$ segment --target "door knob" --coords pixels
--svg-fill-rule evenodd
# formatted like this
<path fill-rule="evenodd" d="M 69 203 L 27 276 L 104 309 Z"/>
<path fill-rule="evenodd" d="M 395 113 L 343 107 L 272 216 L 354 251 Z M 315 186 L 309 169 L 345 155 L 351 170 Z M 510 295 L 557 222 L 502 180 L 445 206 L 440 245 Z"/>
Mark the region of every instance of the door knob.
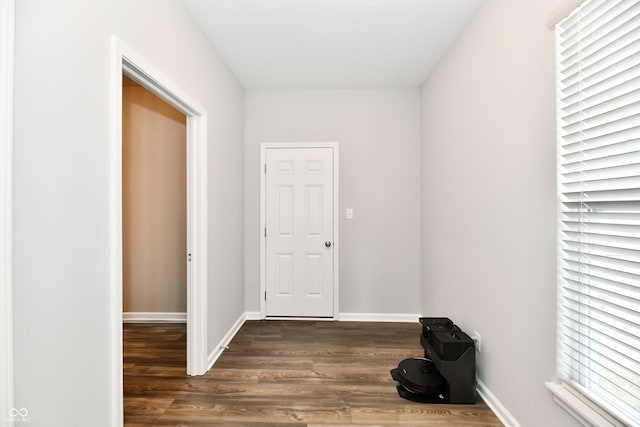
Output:
<path fill-rule="evenodd" d="M 330 241 L 326 241 L 325 244 L 326 247 L 329 248 L 331 247 L 332 243 Z"/>

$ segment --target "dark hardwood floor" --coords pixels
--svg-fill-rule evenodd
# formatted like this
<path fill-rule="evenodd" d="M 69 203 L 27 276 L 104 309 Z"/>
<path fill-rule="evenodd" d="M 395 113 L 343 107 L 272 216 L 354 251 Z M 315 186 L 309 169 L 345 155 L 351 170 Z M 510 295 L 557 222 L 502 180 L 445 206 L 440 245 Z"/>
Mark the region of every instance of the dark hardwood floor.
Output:
<path fill-rule="evenodd" d="M 124 324 L 124 413 L 126 426 L 237 426 L 259 427 L 278 426 L 301 427 L 361 425 L 369 426 L 503 426 L 481 399 L 474 405 L 440 405 L 415 403 L 399 398 L 389 371 L 405 358 L 423 355 L 419 339 L 420 324 L 298 321 L 247 321 L 210 371 L 202 377 L 186 376 L 186 327 L 180 324 Z"/>

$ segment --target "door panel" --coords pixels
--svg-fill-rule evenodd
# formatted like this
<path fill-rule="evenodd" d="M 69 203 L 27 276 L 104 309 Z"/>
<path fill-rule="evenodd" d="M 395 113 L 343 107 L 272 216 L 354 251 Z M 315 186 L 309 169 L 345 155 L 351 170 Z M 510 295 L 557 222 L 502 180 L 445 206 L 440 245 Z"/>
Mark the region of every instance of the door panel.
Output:
<path fill-rule="evenodd" d="M 294 213 L 293 211 L 294 207 L 293 200 L 294 194 L 292 186 L 286 185 L 288 186 L 278 186 L 276 190 L 277 192 L 278 204 L 276 212 L 278 220 L 277 235 L 280 237 L 293 237 L 293 217 Z"/>
<path fill-rule="evenodd" d="M 333 242 L 333 148 L 268 148 L 266 152 L 265 220 L 266 228 L 266 315 L 274 317 L 332 317 L 334 312 L 333 255 L 333 245 L 326 246 L 324 242 Z"/>
<path fill-rule="evenodd" d="M 293 258 L 292 254 L 285 254 L 281 253 L 276 255 L 276 282 L 278 286 L 277 291 L 277 296 L 289 296 L 293 295 Z"/>
<path fill-rule="evenodd" d="M 325 213 L 323 207 L 323 186 L 307 186 L 306 189 L 305 199 L 306 237 L 320 237 L 323 233 L 324 220 L 323 216 Z"/>
<path fill-rule="evenodd" d="M 307 296 L 316 295 L 321 295 L 323 290 L 322 286 L 323 282 L 322 254 L 307 254 L 306 259 L 305 271 L 306 275 L 305 279 L 307 286 Z"/>

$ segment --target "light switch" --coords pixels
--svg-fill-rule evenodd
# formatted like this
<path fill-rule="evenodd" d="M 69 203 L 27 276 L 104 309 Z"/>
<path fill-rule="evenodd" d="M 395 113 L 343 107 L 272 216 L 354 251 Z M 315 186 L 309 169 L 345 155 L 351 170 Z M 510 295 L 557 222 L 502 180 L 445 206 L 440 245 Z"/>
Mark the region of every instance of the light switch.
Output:
<path fill-rule="evenodd" d="M 353 219 L 353 209 L 351 208 L 347 208 L 345 214 L 345 218 L 348 219 Z"/>

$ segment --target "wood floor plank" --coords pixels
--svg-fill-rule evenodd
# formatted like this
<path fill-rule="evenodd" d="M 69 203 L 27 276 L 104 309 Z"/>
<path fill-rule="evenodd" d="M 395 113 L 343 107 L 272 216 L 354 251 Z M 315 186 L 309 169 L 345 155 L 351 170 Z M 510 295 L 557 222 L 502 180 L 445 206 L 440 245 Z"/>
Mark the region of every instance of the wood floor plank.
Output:
<path fill-rule="evenodd" d="M 419 323 L 379 323 L 300 321 L 247 321 L 211 370 L 204 376 L 192 377 L 186 376 L 186 329 L 184 324 L 124 324 L 124 414 L 126 427 L 159 426 L 298 427 L 391 426 L 426 426 L 495 427 L 503 425 L 480 398 L 475 405 L 453 405 L 423 404 L 406 401 L 398 396 L 389 371 L 403 359 L 423 355 L 419 341 L 421 329 Z"/>
<path fill-rule="evenodd" d="M 163 414 L 169 406 L 173 403 L 174 399 L 170 398 L 139 397 L 138 397 L 132 397 L 124 400 L 124 409 L 127 414 L 140 414 L 154 416 L 158 416 Z"/>

